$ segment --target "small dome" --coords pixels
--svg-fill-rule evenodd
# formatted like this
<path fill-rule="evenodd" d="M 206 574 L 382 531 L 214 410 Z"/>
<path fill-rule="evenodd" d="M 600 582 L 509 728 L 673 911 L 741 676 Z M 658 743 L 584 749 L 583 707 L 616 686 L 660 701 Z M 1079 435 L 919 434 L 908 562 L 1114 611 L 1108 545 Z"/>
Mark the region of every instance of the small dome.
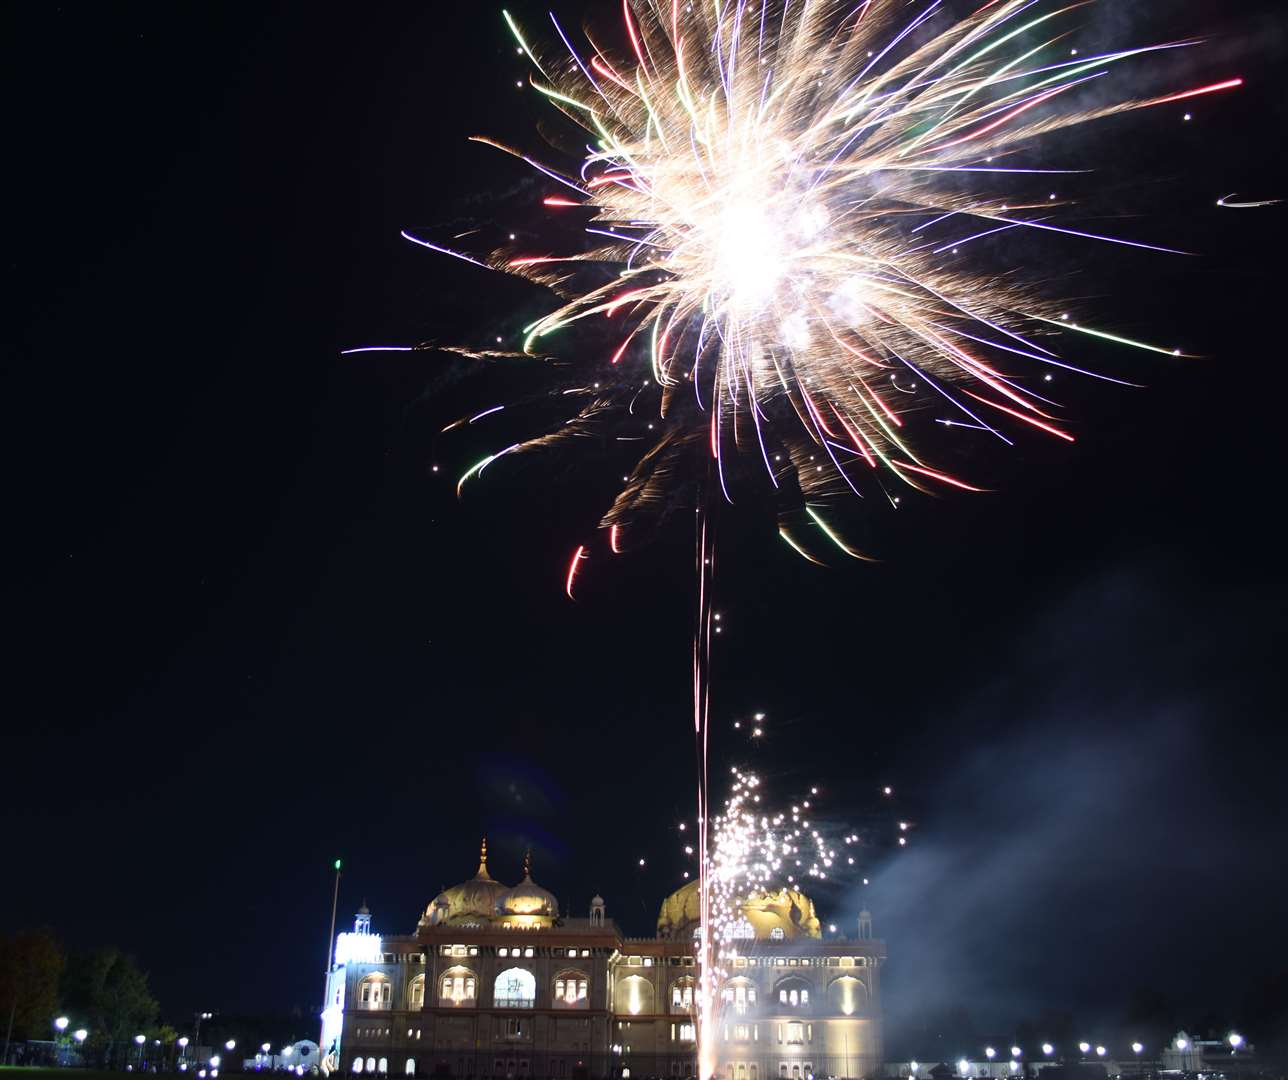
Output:
<path fill-rule="evenodd" d="M 549 892 L 535 883 L 529 875 L 525 875 L 524 879 L 517 885 L 501 894 L 497 908 L 497 913 L 503 915 L 541 915 L 553 918 L 558 917 L 558 906 L 556 898 Z"/>
<path fill-rule="evenodd" d="M 525 859 L 523 879 L 519 884 L 501 894 L 497 901 L 496 914 L 503 916 L 537 916 L 549 919 L 558 918 L 558 905 L 555 896 L 534 882 L 531 875 L 531 859 L 529 854 Z"/>

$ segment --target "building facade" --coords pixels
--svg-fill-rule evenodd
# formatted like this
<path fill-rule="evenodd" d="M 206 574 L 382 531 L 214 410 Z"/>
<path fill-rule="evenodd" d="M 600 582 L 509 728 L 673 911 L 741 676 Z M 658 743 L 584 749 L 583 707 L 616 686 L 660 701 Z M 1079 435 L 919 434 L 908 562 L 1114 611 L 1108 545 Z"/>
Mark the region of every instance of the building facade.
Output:
<path fill-rule="evenodd" d="M 533 881 L 529 864 L 518 884 L 510 888 L 489 874 L 485 841 L 475 877 L 439 894 L 423 912 L 413 934 L 389 937 L 374 932 L 366 906 L 356 915 L 354 931 L 338 935 L 327 990 L 320 1044 L 332 1067 L 347 1074 L 441 1075 L 457 1078 L 612 1078 L 693 1077 L 696 1068 L 696 936 L 699 928 L 697 884 L 692 882 L 663 901 L 654 937 L 630 939 L 619 930 L 596 895 L 584 917 L 562 917 L 554 896 Z M 719 1080 L 806 1080 L 813 1077 L 875 1077 L 882 1062 L 880 981 L 885 945 L 872 937 L 870 915 L 861 913 L 855 937 L 823 935 L 811 900 L 796 889 L 757 893 L 744 901 L 727 978 L 718 988 Z"/>

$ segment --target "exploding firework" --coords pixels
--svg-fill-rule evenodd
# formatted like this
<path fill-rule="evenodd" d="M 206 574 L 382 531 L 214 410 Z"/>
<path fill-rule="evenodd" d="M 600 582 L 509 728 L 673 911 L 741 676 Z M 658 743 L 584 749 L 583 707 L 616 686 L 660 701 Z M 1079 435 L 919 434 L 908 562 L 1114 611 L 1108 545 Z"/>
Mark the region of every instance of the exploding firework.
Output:
<path fill-rule="evenodd" d="M 610 550 L 620 552 L 635 530 L 694 490 L 699 508 L 755 485 L 777 500 L 781 535 L 801 556 L 819 561 L 791 525 L 807 518 L 842 554 L 863 557 L 822 513 L 828 498 L 849 494 L 898 501 L 897 488 L 980 490 L 936 461 L 948 435 L 963 429 L 1010 445 L 1024 435 L 1074 441 L 1046 387 L 1053 370 L 1093 375 L 1076 354 L 1091 339 L 1170 355 L 1180 350 L 1127 338 L 1072 317 L 1031 272 L 1030 236 L 1066 243 L 1098 242 L 1149 257 L 1175 249 L 1076 227 L 1061 170 L 1045 167 L 1033 150 L 1055 131 L 1145 106 L 1179 102 L 1240 85 L 1237 77 L 1145 98 L 1115 98 L 1107 89 L 1120 65 L 1196 43 L 1179 41 L 1084 54 L 1070 44 L 1081 2 L 991 0 L 956 21 L 942 0 L 911 6 L 904 0 L 622 0 L 624 50 L 576 45 L 552 14 L 551 51 L 541 49 L 505 14 L 520 49 L 534 66 L 531 83 L 569 123 L 547 132 L 558 153 L 541 158 L 487 138 L 477 139 L 524 160 L 548 183 L 543 205 L 567 228 L 557 249 L 472 251 L 406 232 L 407 239 L 484 268 L 515 274 L 551 289 L 560 303 L 525 328 L 521 350 L 458 350 L 470 356 L 576 356 L 581 375 L 550 390 L 583 406 L 557 428 L 492 453 L 464 473 L 457 490 L 503 457 L 604 433 L 645 446 L 602 520 Z M 776 869 L 761 845 L 739 841 L 742 803 L 707 827 L 708 662 L 715 549 L 705 511 L 699 519 L 699 597 L 694 659 L 695 732 L 700 765 L 698 842 L 703 926 L 699 1076 L 711 1077 L 716 1060 L 710 1014 L 727 892 Z M 593 320 L 614 329 L 613 344 L 601 353 L 567 337 Z M 569 597 L 590 549 L 582 544 L 566 570 Z M 457 422 L 474 425 L 500 410 L 494 405 Z M 743 778 L 736 799 L 754 790 L 754 778 Z"/>
<path fill-rule="evenodd" d="M 995 0 L 953 23 L 938 0 L 918 9 L 898 0 L 838 4 L 821 0 L 703 1 L 623 0 L 629 63 L 592 44 L 583 56 L 551 15 L 563 53 L 540 54 L 506 14 L 520 48 L 536 68 L 531 84 L 590 138 L 577 164 L 543 161 L 488 138 L 478 139 L 526 161 L 550 182 L 543 204 L 567 226 L 564 251 L 469 253 L 405 233 L 425 247 L 538 282 L 564 301 L 525 328 L 522 353 L 546 356 L 571 347 L 561 333 L 595 318 L 619 329 L 612 349 L 583 360 L 590 377 L 555 392 L 585 401 L 578 413 L 552 430 L 493 452 L 465 472 L 457 489 L 504 456 L 563 443 L 626 422 L 618 438 L 647 445 L 601 523 L 618 553 L 634 525 L 671 506 L 678 490 L 706 483 L 732 500 L 731 472 L 749 459 L 778 500 L 782 537 L 806 559 L 818 560 L 788 528 L 792 519 L 807 520 L 842 554 L 860 557 L 821 512 L 832 495 L 877 493 L 895 504 L 897 488 L 981 490 L 938 466 L 931 455 L 952 428 L 982 432 L 1008 446 L 1022 433 L 1073 441 L 1044 382 L 1054 370 L 1093 375 L 1068 354 L 1087 336 L 1168 355 L 1180 350 L 1127 339 L 1067 317 L 1067 305 L 1042 293 L 1018 260 L 1003 271 L 972 265 L 972 253 L 1034 235 L 1159 253 L 1174 249 L 1061 224 L 1074 202 L 1049 189 L 1067 171 L 1030 165 L 1034 145 L 1060 129 L 1137 108 L 1180 101 L 1240 85 L 1237 78 L 1143 99 L 1105 102 L 1104 80 L 1121 63 L 1196 44 L 1186 40 L 1083 55 L 1068 46 L 1071 18 L 1084 4 L 1049 5 L 1043 0 Z M 582 546 L 567 569 L 568 594 L 589 551 Z M 502 408 L 494 406 L 449 426 L 476 422 Z"/>

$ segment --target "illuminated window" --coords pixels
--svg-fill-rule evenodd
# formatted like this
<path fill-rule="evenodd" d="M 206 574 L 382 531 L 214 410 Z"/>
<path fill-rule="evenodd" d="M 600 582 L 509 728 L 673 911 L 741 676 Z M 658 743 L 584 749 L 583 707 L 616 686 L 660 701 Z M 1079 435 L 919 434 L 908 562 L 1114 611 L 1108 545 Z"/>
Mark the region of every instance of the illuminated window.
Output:
<path fill-rule="evenodd" d="M 805 1040 L 805 1027 L 803 1023 L 799 1022 L 789 1022 L 786 1026 L 786 1041 L 788 1045 L 802 1045 Z"/>
<path fill-rule="evenodd" d="M 497 975 L 494 985 L 494 1002 L 499 1008 L 532 1008 L 537 994 L 535 976 L 525 969 L 514 967 L 505 970 Z"/>
<path fill-rule="evenodd" d="M 555 1005 L 574 1006 L 586 1002 L 588 995 L 588 982 L 586 977 L 580 973 L 566 973 L 555 980 Z"/>
<path fill-rule="evenodd" d="M 783 927 L 773 927 L 770 932 L 770 940 L 775 941 L 781 941 L 785 939 L 785 933 Z"/>
<path fill-rule="evenodd" d="M 508 947 L 500 947 L 498 950 L 498 956 L 503 957 L 508 957 Z"/>
<path fill-rule="evenodd" d="M 388 1070 L 388 1059 L 383 1057 L 379 1059 L 378 1070 L 381 1075 L 387 1074 Z"/>
<path fill-rule="evenodd" d="M 372 975 L 364 979 L 359 986 L 359 1003 L 361 1007 L 369 1009 L 377 1009 L 388 1008 L 391 1000 L 392 985 L 383 975 Z"/>
<path fill-rule="evenodd" d="M 409 1058 L 406 1060 L 405 1071 L 405 1075 L 410 1076 L 415 1076 L 416 1072 L 416 1066 L 414 1058 Z"/>
<path fill-rule="evenodd" d="M 755 931 L 753 926 L 749 920 L 743 918 L 734 924 L 732 931 L 732 938 L 735 940 L 751 940 L 755 938 Z"/>
<path fill-rule="evenodd" d="M 581 952 L 581 957 L 585 958 L 590 956 L 590 949 L 583 949 Z"/>
<path fill-rule="evenodd" d="M 369 1073 L 376 1071 L 376 1062 L 373 1056 L 366 1059 L 366 1071 Z"/>
<path fill-rule="evenodd" d="M 408 999 L 409 1008 L 423 1008 L 424 1000 L 425 981 L 423 975 L 413 979 L 409 986 Z"/>
<path fill-rule="evenodd" d="M 352 1064 L 352 1072 L 356 1074 L 362 1073 L 364 1065 L 364 1060 L 360 1057 L 356 1057 Z"/>
<path fill-rule="evenodd" d="M 442 976 L 440 984 L 440 1002 L 456 1005 L 474 1002 L 477 992 L 475 975 L 467 969 L 458 967 L 450 970 Z"/>
<path fill-rule="evenodd" d="M 686 977 L 673 982 L 671 992 L 671 1003 L 674 1010 L 688 1011 L 693 1007 L 695 986 L 691 978 Z"/>
<path fill-rule="evenodd" d="M 524 957 L 530 958 L 534 956 L 534 951 L 533 947 L 527 947 L 524 951 Z"/>

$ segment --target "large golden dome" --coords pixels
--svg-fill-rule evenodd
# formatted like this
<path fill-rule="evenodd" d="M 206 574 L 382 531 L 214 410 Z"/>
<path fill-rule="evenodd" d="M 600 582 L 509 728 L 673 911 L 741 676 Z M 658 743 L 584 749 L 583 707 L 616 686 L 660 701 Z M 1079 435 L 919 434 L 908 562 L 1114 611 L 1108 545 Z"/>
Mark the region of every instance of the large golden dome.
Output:
<path fill-rule="evenodd" d="M 479 868 L 472 879 L 442 891 L 427 908 L 421 921 L 429 925 L 450 924 L 458 925 L 473 922 L 490 922 L 497 916 L 499 900 L 509 889 L 505 884 L 492 878 L 487 869 L 487 844 L 484 838 L 481 847 Z"/>
<path fill-rule="evenodd" d="M 759 941 L 806 937 L 821 938 L 821 928 L 811 899 L 798 889 L 784 888 L 777 890 L 754 890 L 740 902 L 741 917 L 748 926 L 747 936 Z M 699 884 L 695 879 L 663 900 L 656 929 L 660 937 L 676 939 L 692 938 L 700 922 Z M 782 930 L 782 935 L 775 935 L 774 930 Z"/>

